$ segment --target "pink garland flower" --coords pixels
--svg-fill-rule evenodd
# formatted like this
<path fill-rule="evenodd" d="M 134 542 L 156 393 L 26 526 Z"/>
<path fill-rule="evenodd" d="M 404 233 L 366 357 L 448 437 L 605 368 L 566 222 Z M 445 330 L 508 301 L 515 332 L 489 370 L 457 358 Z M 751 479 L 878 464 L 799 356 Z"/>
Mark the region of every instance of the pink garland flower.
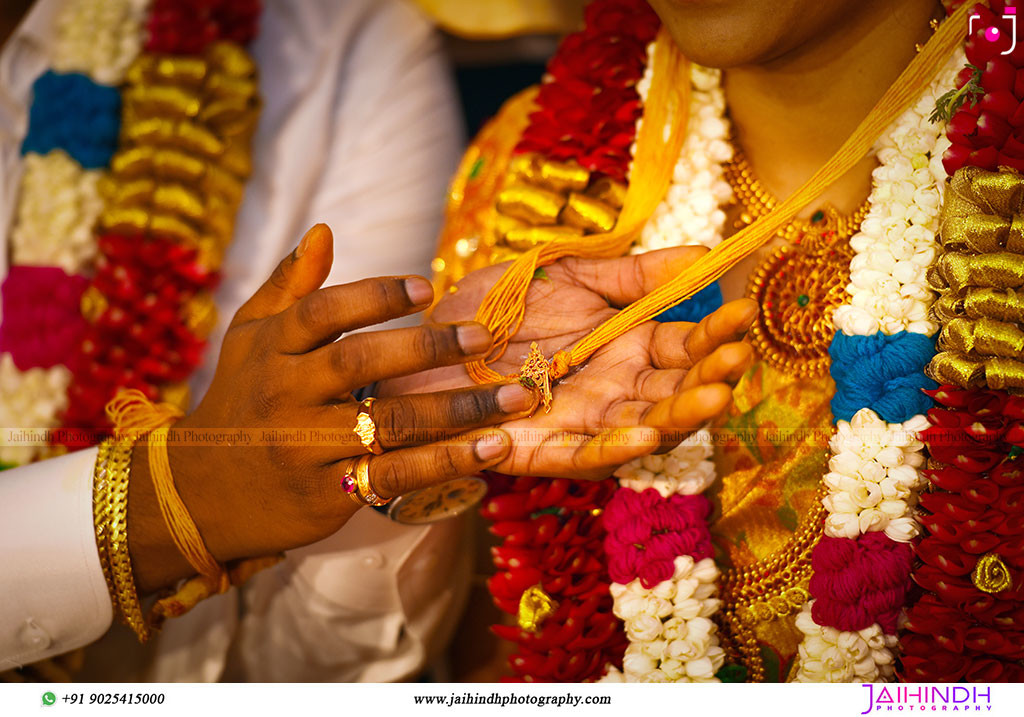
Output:
<path fill-rule="evenodd" d="M 609 560 L 609 574 L 613 582 L 626 584 L 638 578 L 647 589 L 673 577 L 675 557 L 687 555 L 696 561 L 713 556 L 710 532 L 705 521 L 712 510 L 710 502 L 703 495 L 673 495 L 665 499 L 652 487 L 639 493 L 628 488 L 618 490 L 604 512 L 604 522 L 607 533 L 605 540 L 605 551 Z"/>
<path fill-rule="evenodd" d="M 812 554 L 813 576 L 810 581 L 809 590 L 816 598 L 811 615 L 818 625 L 829 626 L 844 631 L 860 631 L 878 622 L 884 632 L 890 634 L 896 632 L 896 623 L 910 585 L 910 572 L 914 552 L 909 544 L 896 542 L 879 532 L 868 532 L 854 539 L 823 536 Z"/>
<path fill-rule="evenodd" d="M 74 352 L 86 327 L 80 308 L 81 297 L 89 281 L 81 276 L 66 274 L 62 269 L 54 267 L 13 266 L 2 286 L 3 323 L 0 327 L 0 352 L 10 353 L 18 369 L 24 371 L 33 368 L 49 368 L 66 362 Z"/>

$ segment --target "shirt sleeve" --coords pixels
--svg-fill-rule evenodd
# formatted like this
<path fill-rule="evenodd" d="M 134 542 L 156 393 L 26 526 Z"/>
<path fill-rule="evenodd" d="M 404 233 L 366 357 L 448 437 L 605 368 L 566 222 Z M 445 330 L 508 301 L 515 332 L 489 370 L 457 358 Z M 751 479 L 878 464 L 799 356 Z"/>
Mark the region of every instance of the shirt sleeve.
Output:
<path fill-rule="evenodd" d="M 111 626 L 112 608 L 95 543 L 92 512 L 92 478 L 97 449 L 90 449 L 0 472 L 0 543 L 4 556 L 0 573 L 0 671 L 33 662 L 83 646 L 99 638 Z"/>
<path fill-rule="evenodd" d="M 335 263 L 327 285 L 373 276 L 411 273 L 428 274 L 439 233 L 447 185 L 459 161 L 464 133 L 449 66 L 440 50 L 440 39 L 428 22 L 414 9 L 399 1 L 377 4 L 356 35 L 346 56 L 333 118 L 334 133 L 325 165 L 309 208 L 307 223 L 326 221 L 335 235 Z"/>

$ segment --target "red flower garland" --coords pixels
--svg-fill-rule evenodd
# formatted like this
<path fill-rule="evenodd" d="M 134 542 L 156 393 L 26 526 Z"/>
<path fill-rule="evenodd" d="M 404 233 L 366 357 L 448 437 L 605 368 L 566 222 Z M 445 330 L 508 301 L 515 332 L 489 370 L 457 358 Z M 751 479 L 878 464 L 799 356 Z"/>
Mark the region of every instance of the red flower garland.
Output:
<path fill-rule="evenodd" d="M 605 533 L 600 514 L 616 488 L 609 481 L 589 482 L 560 479 L 512 478 L 491 474 L 492 494 L 481 509 L 484 517 L 494 521 L 491 532 L 504 538 L 503 545 L 493 550 L 496 573 L 487 583 L 496 605 L 507 614 L 517 615 L 522 592 L 538 584 L 557 604 L 555 612 L 544 620 L 535 634 L 515 626 L 497 625 L 492 628 L 499 637 L 517 643 L 519 650 L 509 660 L 518 681 L 582 682 L 599 678 L 608 662 L 620 665 L 626 641 L 620 621 L 613 615 L 608 576 L 600 556 Z"/>
<path fill-rule="evenodd" d="M 211 288 L 218 277 L 199 263 L 196 250 L 167 240 L 137 236 L 106 235 L 99 238 L 100 255 L 91 285 L 107 302 L 105 308 L 86 330 L 77 352 L 67 363 L 74 376 L 69 392 L 69 408 L 63 419 L 63 426 L 91 428 L 108 425 L 103 409 L 121 388 L 141 390 L 153 401 L 158 397 L 157 387 L 187 379 L 201 360 L 205 343 L 187 327 L 185 306 L 201 290 Z"/>
<path fill-rule="evenodd" d="M 260 0 L 154 0 L 147 25 L 149 37 L 145 47 L 146 52 L 185 55 L 200 55 L 210 43 L 220 40 L 231 41 L 241 45 L 248 44 L 257 34 L 261 4 Z"/>
<path fill-rule="evenodd" d="M 932 426 L 922 434 L 936 467 L 923 471 L 933 485 L 942 490 L 922 495 L 921 506 L 931 513 L 921 519 L 927 533 L 916 550 L 922 565 L 914 574 L 914 580 L 928 592 L 908 613 L 902 660 L 905 679 L 913 681 L 1024 681 L 1024 669 L 1016 662 L 1024 658 L 1024 457 L 1007 457 L 1013 448 L 1024 448 L 1024 398 L 1000 391 L 963 389 L 945 386 L 928 394 L 941 405 L 928 413 Z M 980 556 L 994 553 L 1010 571 L 1011 585 L 995 593 L 980 590 L 971 577 Z"/>
<path fill-rule="evenodd" d="M 644 0 L 595 0 L 586 9 L 584 30 L 567 36 L 548 65 L 548 74 L 537 95 L 538 110 L 531 115 L 530 122 L 516 148 L 516 153 L 535 152 L 555 160 L 574 160 L 590 171 L 624 181 L 631 161 L 630 149 L 635 137 L 636 123 L 643 111 L 635 85 L 642 78 L 646 65 L 646 47 L 654 38 L 660 25 L 658 17 Z"/>
<path fill-rule="evenodd" d="M 1018 5 L 1014 1 L 992 0 L 990 9 L 978 3 L 971 11 L 981 17 L 974 24 L 975 32 L 964 45 L 968 62 L 982 71 L 978 83 L 985 94 L 974 104 L 968 100 L 952 117 L 947 128 L 947 136 L 952 144 L 943 156 L 943 165 L 950 176 L 963 166 L 975 166 L 994 171 L 999 166 L 1008 166 L 1024 172 L 1024 42 L 1018 42 L 1013 51 L 1005 55 L 1000 54 L 1009 50 L 1016 27 L 1013 21 L 1003 17 L 1005 7 Z M 958 79 L 958 88 L 963 88 L 972 78 L 974 71 L 965 67 Z M 995 41 L 988 40 L 984 34 L 989 27 L 999 28 L 1000 34 Z"/>

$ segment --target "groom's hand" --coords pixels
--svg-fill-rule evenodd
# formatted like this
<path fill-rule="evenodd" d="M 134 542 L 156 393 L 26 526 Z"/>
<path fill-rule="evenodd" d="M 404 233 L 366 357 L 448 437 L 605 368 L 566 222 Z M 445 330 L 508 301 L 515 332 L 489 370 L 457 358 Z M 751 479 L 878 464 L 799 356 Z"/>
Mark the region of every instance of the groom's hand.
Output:
<path fill-rule="evenodd" d="M 196 410 L 170 430 L 168 452 L 175 483 L 209 550 L 220 561 L 275 553 L 322 539 L 339 529 L 359 507 L 339 484 L 353 458 L 368 455 L 353 430 L 360 407 L 350 392 L 378 380 L 479 358 L 491 348 L 490 333 L 481 325 L 469 322 L 360 333 L 349 332 L 425 309 L 434 299 L 430 284 L 423 277 L 385 277 L 319 289 L 331 269 L 334 241 L 327 226 L 319 225 L 309 231 L 294 253 L 282 261 L 271 277 L 235 315 L 226 333 L 212 385 Z M 373 403 L 373 416 L 382 453 L 368 459 L 370 483 L 377 495 L 386 498 L 491 467 L 508 453 L 510 440 L 502 430 L 481 428 L 525 414 L 533 406 L 533 394 L 517 385 L 486 385 L 446 392 L 382 398 Z M 193 572 L 174 546 L 158 510 L 144 448 L 139 445 L 133 458 L 129 510 L 130 546 L 139 586 L 146 591 Z"/>

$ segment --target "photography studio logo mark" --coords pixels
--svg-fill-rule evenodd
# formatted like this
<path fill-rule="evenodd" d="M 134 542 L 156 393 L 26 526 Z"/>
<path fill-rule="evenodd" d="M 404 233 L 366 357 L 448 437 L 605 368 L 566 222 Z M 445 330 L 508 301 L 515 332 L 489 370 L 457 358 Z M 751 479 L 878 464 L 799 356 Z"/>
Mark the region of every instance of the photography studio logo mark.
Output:
<path fill-rule="evenodd" d="M 1002 18 L 1010 21 L 1011 27 L 1010 48 L 1000 53 L 1000 55 L 1007 55 L 1013 52 L 1017 43 L 1016 6 L 1006 6 Z M 1000 29 L 994 25 L 984 29 L 984 38 L 988 41 L 993 43 L 999 40 L 1002 33 Z M 974 13 L 969 18 L 969 36 L 973 36 L 975 28 L 974 27 L 976 21 L 981 19 L 980 14 Z"/>
<path fill-rule="evenodd" d="M 867 689 L 868 704 L 862 715 L 881 712 L 888 713 L 924 711 L 931 712 L 965 712 L 984 713 L 992 711 L 991 686 L 980 688 L 975 686 L 949 685 L 941 687 L 925 686 L 912 687 L 905 685 L 877 686 L 870 683 L 866 683 L 861 686 Z"/>

